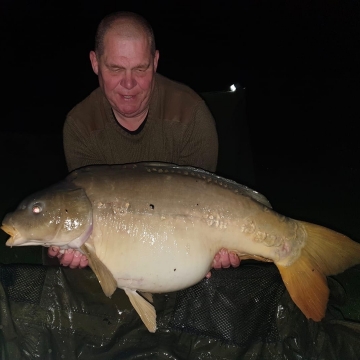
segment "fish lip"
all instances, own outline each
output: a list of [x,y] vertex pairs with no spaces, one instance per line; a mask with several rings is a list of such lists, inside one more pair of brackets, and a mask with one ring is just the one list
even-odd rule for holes
[[2,230],[6,233],[12,237],[16,235],[18,233],[14,227],[6,224],[2,224],[2,226],[0,228]]
[[16,236],[12,236],[6,241],[5,245],[10,247],[15,246],[21,246],[25,245],[26,241],[26,239],[25,239],[18,234],[14,235]]
[[6,241],[5,245],[10,247],[14,246],[15,240],[13,236],[12,236]]
[[0,228],[2,230],[9,235],[10,235],[10,238],[6,241],[5,245],[10,247],[15,246],[24,242],[24,241],[23,237],[22,239],[19,233],[15,228],[16,227],[6,224],[3,223],[1,227]]
[[6,241],[5,245],[10,247],[15,246],[21,246],[27,240],[22,237],[17,229],[13,226],[6,223],[3,223],[1,227],[0,228],[2,230],[9,235],[10,235],[10,238]]
[[14,238],[10,237],[6,242],[5,245],[9,247],[15,246],[14,245]]
[[34,239],[30,240],[19,235],[18,233],[18,237],[15,236],[8,239],[5,245],[10,247],[17,246],[44,246],[43,241],[41,240],[36,240]]

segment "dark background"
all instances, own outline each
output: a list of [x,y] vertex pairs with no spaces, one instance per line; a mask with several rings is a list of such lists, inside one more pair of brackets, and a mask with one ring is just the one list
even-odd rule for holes
[[[243,86],[246,99],[246,118],[250,133],[251,148],[255,171],[255,189],[264,194],[278,212],[294,218],[317,223],[341,232],[359,241],[360,168],[358,139],[360,60],[360,2],[356,0],[309,0],[169,1],[94,1],[81,0],[48,1],[0,0],[1,86],[0,148],[1,164],[0,189],[0,217],[13,210],[24,197],[67,174],[62,152],[61,132],[66,113],[97,86],[97,78],[92,72],[88,55],[92,49],[95,30],[102,17],[112,11],[127,10],[138,12],[146,17],[153,25],[160,54],[159,72],[175,80],[185,83],[198,92],[228,91],[230,85],[234,83]],[[40,249],[8,249],[3,245],[0,252],[5,263],[38,261]],[[347,316],[359,319],[358,293],[350,296],[358,287],[357,277],[347,277],[350,302]],[[242,142],[245,136],[242,132],[229,131],[229,143]],[[231,167],[240,166],[235,155],[229,156]],[[4,232],[0,232],[1,244],[7,237]]]
[[[66,174],[62,153],[61,132],[66,113],[97,86],[97,76],[92,72],[88,53],[92,50],[95,31],[100,19],[111,11],[126,10],[138,12],[146,17],[153,25],[160,53],[159,72],[173,79],[187,84],[199,92],[228,91],[230,85],[236,83],[245,88],[247,125],[250,131],[250,139],[256,181],[252,187],[264,194],[279,212],[294,217],[323,224],[360,239],[357,227],[360,201],[360,168],[358,139],[360,60],[360,2],[356,0],[249,1],[85,1],[20,1],[2,0],[0,9],[1,85],[0,151],[2,158],[2,200],[6,207],[4,211],[12,209],[22,197],[56,180]],[[241,125],[239,132],[229,131],[229,144],[244,141]],[[241,167],[236,156],[229,155],[231,167]]]
[[259,166],[300,166],[307,165],[359,167],[357,122],[360,114],[358,103],[359,96],[360,26],[359,18],[360,10],[359,1],[344,0],[308,1],[157,1],[3,1],[0,8],[2,104],[1,130],[16,130],[22,132],[38,132],[61,131],[66,113],[97,86],[97,79],[91,70],[88,54],[92,47],[97,24],[104,15],[114,10],[129,10],[141,13],[153,24],[160,54],[159,72],[171,78],[186,83],[198,92],[227,90],[232,83],[238,83],[246,88],[247,114],[255,158]]

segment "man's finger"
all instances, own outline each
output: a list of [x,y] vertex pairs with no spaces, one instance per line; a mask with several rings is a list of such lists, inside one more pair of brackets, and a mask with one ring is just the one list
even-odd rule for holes
[[69,263],[69,267],[73,269],[76,268],[80,267],[81,257],[82,254],[80,252],[76,251],[75,250],[73,258],[70,264]]
[[229,254],[229,260],[232,267],[238,267],[240,264],[240,259],[235,253],[231,252]]
[[225,249],[221,249],[219,253],[220,255],[220,260],[222,269],[223,268],[229,268],[231,264],[230,263],[229,252]]
[[74,254],[74,250],[72,249],[67,249],[64,253],[59,259],[60,259],[60,264],[64,266],[69,266],[73,260]]
[[213,268],[218,269],[222,268],[221,257],[220,253],[217,253],[214,258],[213,263]]
[[81,257],[80,255],[80,261],[79,268],[83,268],[87,267],[89,263],[88,264],[88,260],[86,256],[80,253]]
[[48,248],[48,256],[52,258],[56,257],[58,255],[59,251],[59,247],[53,246],[52,246]]

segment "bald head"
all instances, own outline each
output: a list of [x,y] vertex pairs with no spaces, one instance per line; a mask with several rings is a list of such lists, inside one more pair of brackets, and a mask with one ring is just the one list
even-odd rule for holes
[[95,51],[98,57],[102,56],[104,52],[104,39],[106,34],[111,31],[112,32],[119,36],[130,39],[136,39],[144,37],[147,38],[152,56],[155,56],[156,48],[153,30],[148,21],[138,14],[130,12],[117,12],[108,15],[99,23],[95,37]]

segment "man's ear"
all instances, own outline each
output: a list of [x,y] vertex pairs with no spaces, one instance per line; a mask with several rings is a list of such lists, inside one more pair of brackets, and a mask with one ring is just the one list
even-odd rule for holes
[[99,66],[96,54],[94,51],[90,51],[90,53],[89,55],[92,67],[93,70],[96,75],[98,75]]
[[158,64],[159,56],[159,52],[160,51],[156,50],[154,58],[154,72],[156,72]]

